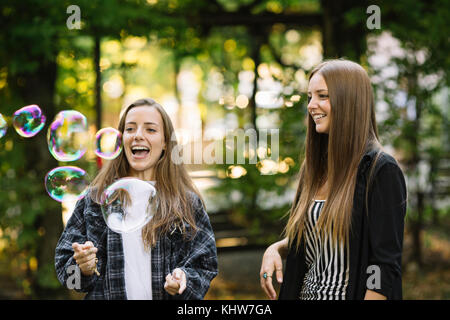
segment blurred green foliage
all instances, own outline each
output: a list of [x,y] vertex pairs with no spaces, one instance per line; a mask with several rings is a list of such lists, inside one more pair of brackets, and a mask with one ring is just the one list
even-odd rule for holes
[[[362,35],[345,32],[326,37],[322,31],[323,19],[333,5],[346,9],[339,17],[346,29],[365,24],[367,1],[344,1],[292,0],[80,0],[76,3],[81,9],[81,30],[69,30],[65,24],[69,14],[65,11],[72,1],[34,0],[21,1],[3,0],[0,6],[0,112],[6,116],[9,126],[6,136],[0,139],[0,260],[10,260],[10,270],[0,270],[0,274],[9,272],[27,297],[49,297],[63,293],[54,273],[52,252],[62,228],[61,206],[46,195],[43,185],[45,173],[59,164],[48,153],[45,139],[47,126],[35,138],[27,139],[18,136],[10,124],[13,112],[26,104],[38,103],[47,116],[48,125],[58,111],[74,108],[86,115],[90,124],[96,123],[94,46],[96,38],[101,40],[101,65],[102,86],[115,77],[122,80],[123,92],[116,98],[101,92],[104,110],[103,123],[114,127],[126,92],[143,90],[161,98],[168,92],[177,96],[176,76],[182,69],[194,69],[201,85],[198,101],[203,126],[217,119],[233,115],[241,129],[249,129],[269,119],[279,131],[281,170],[271,175],[261,175],[261,164],[240,164],[246,173],[238,178],[232,177],[230,165],[213,165],[221,184],[210,192],[225,197],[231,219],[265,242],[276,239],[284,222],[283,218],[290,206],[289,200],[270,206],[271,198],[294,197],[289,192],[295,191],[306,129],[304,122],[306,107],[305,84],[309,70],[322,59],[337,56],[354,57],[369,70],[369,74],[382,80],[374,83],[377,99],[387,106],[379,125],[382,142],[393,146],[404,164],[410,188],[408,220],[419,226],[423,223],[448,216],[449,208],[434,208],[436,191],[442,193],[439,197],[448,199],[448,190],[439,183],[449,175],[442,166],[450,159],[448,93],[450,64],[448,39],[450,14],[449,1],[439,0],[425,2],[410,0],[372,2],[381,8],[381,30],[364,30]],[[272,109],[255,107],[255,88],[245,108],[236,108],[234,100],[221,102],[205,94],[214,73],[222,75],[221,90],[225,96],[236,97],[239,93],[240,75],[243,70],[262,76],[268,69],[270,74],[266,78],[282,86],[280,107]],[[369,61],[375,50],[370,46],[371,37],[379,36],[386,31],[397,39],[404,54],[395,56],[378,67]],[[98,169],[90,157],[76,162],[93,177]],[[359,53],[353,39],[363,42],[368,41],[368,49]],[[387,79],[384,71],[393,66],[395,70]],[[431,169],[424,172],[418,169],[423,163]],[[330,51],[330,43],[343,50]],[[307,22],[319,18],[316,27]],[[423,194],[425,201],[421,208],[419,199]]]

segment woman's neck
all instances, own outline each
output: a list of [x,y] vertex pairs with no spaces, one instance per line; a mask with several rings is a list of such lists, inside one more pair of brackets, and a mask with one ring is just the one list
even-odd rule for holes
[[129,174],[129,176],[134,177],[141,180],[148,181],[154,181],[155,179],[155,175],[153,170],[137,171],[130,169]]

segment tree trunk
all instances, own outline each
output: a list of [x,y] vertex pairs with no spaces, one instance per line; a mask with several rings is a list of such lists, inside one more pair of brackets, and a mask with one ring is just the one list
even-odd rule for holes
[[424,192],[417,192],[416,197],[417,195],[417,219],[412,222],[412,226],[413,248],[413,260],[417,263],[419,267],[423,267],[422,248],[422,243],[423,223],[424,201]]
[[101,72],[100,68],[101,48],[101,40],[99,36],[95,36],[94,57],[94,62],[96,78],[95,85],[95,108],[97,117],[96,120],[96,127],[99,131],[102,127],[102,111],[101,88]]
[[[37,298],[47,298],[56,291],[51,289],[52,285],[43,281],[39,281],[44,278],[48,279],[49,275],[54,274],[54,261],[55,247],[63,229],[62,220],[62,210],[61,206],[58,202],[51,200],[46,192],[43,183],[42,185],[41,192],[34,197],[48,199],[48,201],[42,201],[44,207],[41,213],[34,222],[36,230],[43,227],[44,232],[42,236],[38,238],[36,257],[38,262],[38,269],[37,278],[32,285]],[[31,74],[24,74],[17,76],[18,81],[13,80],[9,83],[21,83],[14,89],[18,94],[26,105],[33,104],[39,105],[46,118],[46,129],[53,120],[56,113],[54,102],[55,87],[57,66],[56,61],[41,63],[38,69]],[[26,156],[25,172],[35,172],[38,182],[43,182],[47,172],[58,166],[58,162],[51,156],[47,146],[46,131],[42,130],[43,131],[33,137],[33,143],[27,143],[28,158]]]
[[253,127],[256,131],[258,137],[259,137],[256,121],[257,116],[256,95],[258,89],[257,85],[258,75],[258,67],[261,62],[261,47],[263,43],[263,36],[260,32],[260,29],[256,28],[249,28],[252,38],[250,42],[250,49],[251,57],[255,65],[254,72],[253,91],[248,106],[250,110],[251,124],[252,122]]
[[321,0],[321,5],[323,13],[322,18],[322,34],[323,52],[324,58],[339,58],[343,57],[359,63],[362,55],[366,49],[366,35],[368,30],[363,19],[354,25],[350,25],[345,19],[345,14],[355,8],[361,8],[365,10],[365,4],[357,0]]

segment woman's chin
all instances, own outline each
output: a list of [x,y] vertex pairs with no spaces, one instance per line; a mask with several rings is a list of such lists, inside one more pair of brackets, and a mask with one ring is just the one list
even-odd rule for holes
[[318,127],[316,125],[316,132],[322,134],[328,134],[329,132],[326,128]]

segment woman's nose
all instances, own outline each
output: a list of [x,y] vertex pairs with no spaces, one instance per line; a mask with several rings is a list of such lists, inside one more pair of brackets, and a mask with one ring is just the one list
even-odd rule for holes
[[312,110],[317,108],[317,106],[316,101],[312,98],[310,98],[307,106],[308,111],[311,112]]
[[135,132],[134,139],[142,139],[143,137],[143,129],[141,128],[137,128]]

